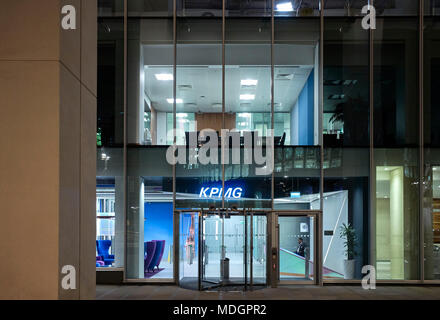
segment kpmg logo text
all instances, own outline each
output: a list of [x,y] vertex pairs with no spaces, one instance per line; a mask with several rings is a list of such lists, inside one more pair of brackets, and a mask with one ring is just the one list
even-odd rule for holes
[[[223,188],[211,187],[202,187],[200,192],[199,194],[199,198],[219,198],[223,196]],[[226,192],[224,193],[224,197],[227,198],[231,198],[238,199],[242,197],[243,189],[240,187],[233,188],[229,187],[231,188],[225,188]]]
[[[175,143],[168,148],[166,154],[167,161],[170,165],[183,164],[195,165],[198,164],[206,165],[210,164],[214,165],[219,164],[242,164],[255,165],[255,175],[268,175],[272,174],[274,165],[273,154],[274,156],[274,139],[273,130],[267,130],[267,135],[263,137],[258,136],[258,131],[243,131],[241,136],[240,131],[236,130],[221,129],[220,138],[216,131],[211,129],[205,129],[198,133],[196,129],[190,132],[178,132],[174,129],[172,133],[175,142],[178,136],[182,137],[186,137],[186,145],[178,145]],[[195,121],[195,126],[197,129],[197,124]],[[243,160],[241,155],[243,153]]]

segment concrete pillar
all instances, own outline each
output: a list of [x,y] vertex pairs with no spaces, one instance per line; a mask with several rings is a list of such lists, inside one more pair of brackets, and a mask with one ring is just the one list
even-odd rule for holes
[[118,175],[115,179],[115,200],[116,198],[115,207],[115,267],[124,267],[124,258],[125,244],[124,211],[123,204],[124,190],[123,177]]
[[144,278],[144,187],[143,178],[138,176],[134,176],[128,178],[128,195],[127,202],[128,200],[127,219],[127,253],[126,278],[131,279]]
[[404,279],[404,205],[404,201],[403,197],[404,193],[403,182],[403,167],[398,167],[390,172],[390,241],[391,279]]
[[[0,159],[0,200],[2,204],[0,230],[0,299],[90,299],[95,297],[95,239],[96,111],[96,32],[97,5],[96,0],[22,0],[18,1],[2,1],[0,12],[0,93],[2,100],[0,111],[0,147],[2,151]],[[61,26],[61,8],[67,4],[76,7],[76,30],[63,30]],[[60,271],[64,265],[72,265],[76,271],[75,289],[67,290],[62,288],[61,281],[64,276]]]

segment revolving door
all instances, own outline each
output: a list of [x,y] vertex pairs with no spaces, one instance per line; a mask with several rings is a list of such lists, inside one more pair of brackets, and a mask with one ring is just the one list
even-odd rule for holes
[[227,287],[231,290],[245,290],[252,289],[257,286],[265,286],[267,277],[266,272],[267,251],[266,247],[267,241],[267,219],[266,214],[255,214],[247,211],[215,210],[202,210],[198,211],[179,211],[179,285],[185,288],[199,290],[213,290]]

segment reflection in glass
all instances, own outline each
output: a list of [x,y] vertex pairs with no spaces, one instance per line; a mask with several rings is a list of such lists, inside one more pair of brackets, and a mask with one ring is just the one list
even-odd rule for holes
[[375,1],[367,0],[326,0],[324,3],[324,14],[327,16],[362,16],[366,15],[361,11],[365,6],[371,4],[374,6],[377,16],[416,16],[418,12],[418,1],[404,1],[382,0],[373,0]]
[[198,212],[185,212],[180,214],[180,221],[179,240],[180,244],[179,251],[179,286],[190,289],[198,289],[198,269],[199,265],[198,260],[198,254],[199,250],[198,246],[199,232],[199,221]]
[[[440,100],[437,88],[439,87],[439,79],[438,75],[440,70],[440,30],[438,26],[439,21],[437,17],[425,17],[424,40],[424,147],[424,192],[423,196],[424,252],[425,265],[424,274],[426,280],[440,280],[440,217],[439,213],[440,205],[440,129],[439,125],[440,121]],[[440,2],[436,1],[429,1],[431,4],[431,15],[438,15],[438,9]]]

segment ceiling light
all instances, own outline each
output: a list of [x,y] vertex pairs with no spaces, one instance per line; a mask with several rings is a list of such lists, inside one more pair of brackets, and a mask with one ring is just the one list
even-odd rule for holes
[[167,74],[163,73],[161,74],[155,74],[156,79],[162,81],[172,81],[173,79],[173,75],[171,74]]
[[255,95],[253,94],[241,94],[240,96],[240,100],[253,100],[255,99]]
[[290,12],[293,11],[293,7],[291,2],[283,2],[285,3],[280,3],[276,5],[276,11]]
[[275,79],[278,80],[292,80],[294,78],[294,74],[292,73],[281,73],[277,74]]
[[186,113],[177,113],[176,116],[178,118],[184,118],[188,116],[188,114]]
[[243,79],[245,80],[241,80],[241,86],[256,86],[258,82],[258,80],[248,79]]
[[[174,100],[175,99],[169,98],[168,97],[167,101],[169,104],[173,104]],[[176,103],[179,104],[183,103],[183,100],[181,99],[176,99]]]

